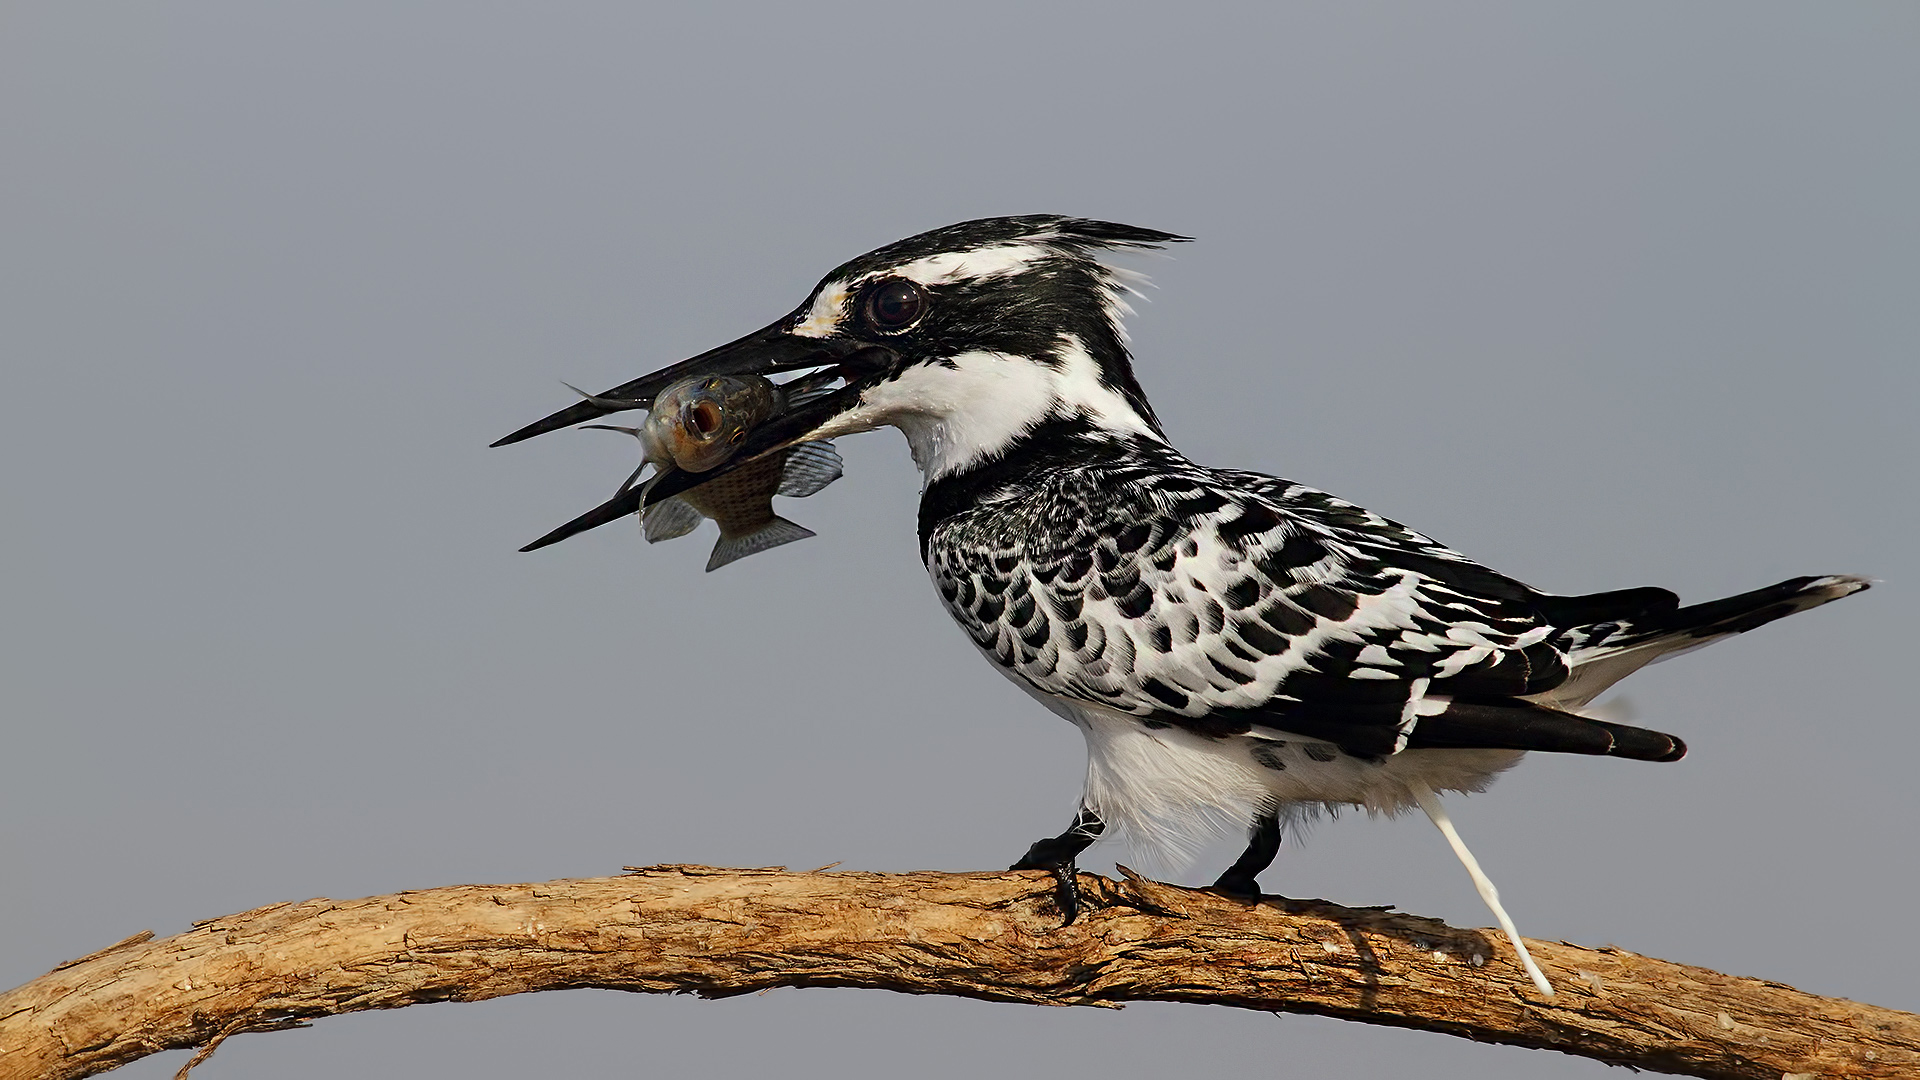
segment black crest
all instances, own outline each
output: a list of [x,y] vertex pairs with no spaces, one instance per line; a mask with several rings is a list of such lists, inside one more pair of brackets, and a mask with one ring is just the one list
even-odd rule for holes
[[920,258],[948,252],[962,252],[1015,243],[1038,243],[1052,245],[1090,259],[1103,250],[1156,248],[1191,239],[1181,235],[1109,222],[1058,215],[1022,215],[976,219],[935,229],[891,243],[852,260],[836,269],[826,280],[843,279]]

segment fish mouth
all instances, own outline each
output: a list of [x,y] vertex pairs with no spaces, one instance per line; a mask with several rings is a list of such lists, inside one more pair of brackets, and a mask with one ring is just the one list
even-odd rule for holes
[[849,338],[804,338],[790,333],[791,317],[737,340],[585,399],[513,432],[491,445],[504,446],[623,410],[649,408],[660,393],[684,379],[720,375],[795,376],[779,384],[793,403],[783,412],[748,430],[734,455],[711,470],[695,473],[671,467],[642,485],[626,487],[603,504],[558,527],[519,550],[532,551],[638,512],[643,508],[730,473],[767,454],[792,445],[856,404],[864,391],[890,377],[898,368],[899,356],[893,350]]

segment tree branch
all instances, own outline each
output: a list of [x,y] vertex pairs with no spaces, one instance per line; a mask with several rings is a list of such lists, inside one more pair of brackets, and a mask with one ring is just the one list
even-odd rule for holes
[[1326,1015],[1573,1054],[1642,1069],[1711,1078],[1920,1077],[1920,1016],[1801,993],[1786,986],[1608,950],[1531,940],[1528,947],[1561,992],[1551,1000],[1537,996],[1499,936],[1381,910],[1272,898],[1252,908],[1203,892],[1131,878],[1081,877],[1091,910],[1062,928],[1046,874],[811,873],[659,865],[619,877],[494,886],[457,886],[355,900],[284,903],[205,922],[169,939],[138,935],[0,996],[0,1079],[87,1077],[162,1050],[206,1046],[236,1032],[275,1029],[342,1012],[584,987],[725,997],[783,985],[861,987],[1037,1004],[1115,1006],[1128,1001],[1178,1001]]

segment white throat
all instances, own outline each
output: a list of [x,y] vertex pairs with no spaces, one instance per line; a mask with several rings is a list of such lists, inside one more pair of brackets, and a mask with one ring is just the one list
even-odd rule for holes
[[1097,365],[1076,336],[1065,335],[1057,361],[1050,363],[988,351],[969,351],[950,358],[946,364],[919,364],[862,394],[859,404],[805,437],[824,440],[888,425],[901,429],[915,461],[928,482],[960,472],[1006,448],[1049,418],[1080,416],[1106,431],[1160,438],[1123,396],[1100,381]]

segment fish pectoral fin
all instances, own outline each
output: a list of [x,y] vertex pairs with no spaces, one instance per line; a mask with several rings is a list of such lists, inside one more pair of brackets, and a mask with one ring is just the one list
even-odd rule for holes
[[789,450],[776,494],[789,497],[805,497],[815,494],[843,475],[842,461],[831,441],[817,441],[797,444]]
[[814,532],[776,515],[764,525],[750,533],[730,537],[723,535],[715,546],[705,569],[709,572],[746,556],[788,543],[814,536]]
[[650,544],[688,534],[698,526],[703,516],[683,499],[679,497],[672,497],[645,508],[641,514],[641,522],[645,538]]

